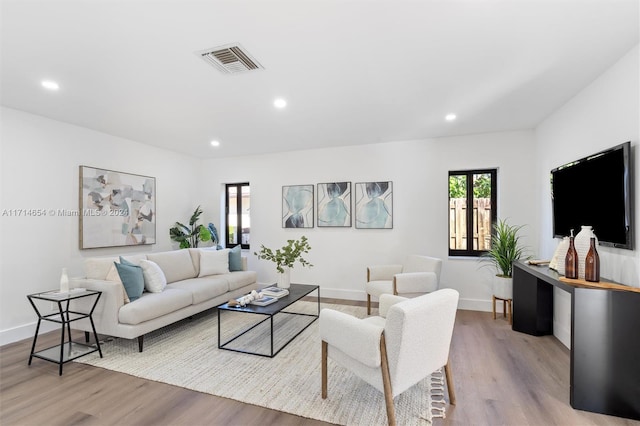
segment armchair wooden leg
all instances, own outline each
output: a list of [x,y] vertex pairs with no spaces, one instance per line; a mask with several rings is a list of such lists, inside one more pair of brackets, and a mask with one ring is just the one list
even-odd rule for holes
[[449,400],[451,405],[455,405],[456,403],[455,391],[453,381],[452,373],[449,359],[448,361],[444,368],[445,370],[445,374],[448,392],[449,396]]
[[493,296],[492,297],[492,306],[493,318],[495,321],[496,317],[496,299],[495,295]]
[[371,295],[367,294],[367,315],[370,315],[371,313]]
[[322,376],[321,381],[322,385],[321,391],[322,399],[327,399],[327,358],[328,346],[327,342],[323,341],[322,342]]
[[381,368],[386,408],[389,426],[395,426],[396,424],[393,396],[387,354],[384,333],[381,336],[380,344],[381,356]]

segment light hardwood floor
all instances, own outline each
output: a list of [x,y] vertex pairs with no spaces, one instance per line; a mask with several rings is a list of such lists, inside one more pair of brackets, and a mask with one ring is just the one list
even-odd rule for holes
[[[321,425],[325,423],[143,379],[78,363],[66,363],[63,376],[59,378],[57,365],[37,359],[27,366],[31,339],[0,347],[0,424],[4,426],[15,425],[310,425]],[[457,406],[447,406],[447,419],[435,419],[434,425],[632,425],[639,426],[640,422],[576,410],[569,406],[569,351],[554,337],[534,337],[512,331],[505,319],[492,320],[491,313],[459,310],[457,317],[451,352],[451,360],[457,398]],[[59,337],[57,333],[50,333],[41,337],[43,345],[48,340],[54,345]]]

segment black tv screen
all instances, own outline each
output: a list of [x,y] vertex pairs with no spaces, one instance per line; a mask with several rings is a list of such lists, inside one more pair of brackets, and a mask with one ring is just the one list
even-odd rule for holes
[[633,250],[632,232],[633,228],[632,223],[633,214],[632,210],[631,145],[630,141],[551,170],[551,185],[553,209],[553,237],[569,236],[572,228],[575,236],[583,225],[591,225],[601,245]]

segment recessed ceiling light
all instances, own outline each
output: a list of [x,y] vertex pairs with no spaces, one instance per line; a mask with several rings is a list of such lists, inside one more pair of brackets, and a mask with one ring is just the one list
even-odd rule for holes
[[216,140],[213,140],[210,142],[211,146],[215,147],[219,147],[220,146],[220,142]]
[[274,106],[281,109],[285,107],[286,107],[287,103],[286,100],[282,99],[283,98],[279,98],[274,101]]
[[52,90],[57,90],[59,89],[59,85],[56,82],[48,80],[43,80],[41,83],[42,86],[47,89]]
[[445,120],[449,121],[453,121],[458,117],[455,114],[451,113],[445,116]]

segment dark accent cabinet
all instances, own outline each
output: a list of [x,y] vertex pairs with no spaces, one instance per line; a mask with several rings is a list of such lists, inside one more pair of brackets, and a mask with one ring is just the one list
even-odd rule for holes
[[557,273],[545,266],[531,266],[521,262],[515,262],[513,270],[513,330],[536,336],[553,334],[553,298],[554,286],[571,293],[570,403],[573,408],[632,419],[640,420],[640,293],[632,291],[577,287],[561,282]]

